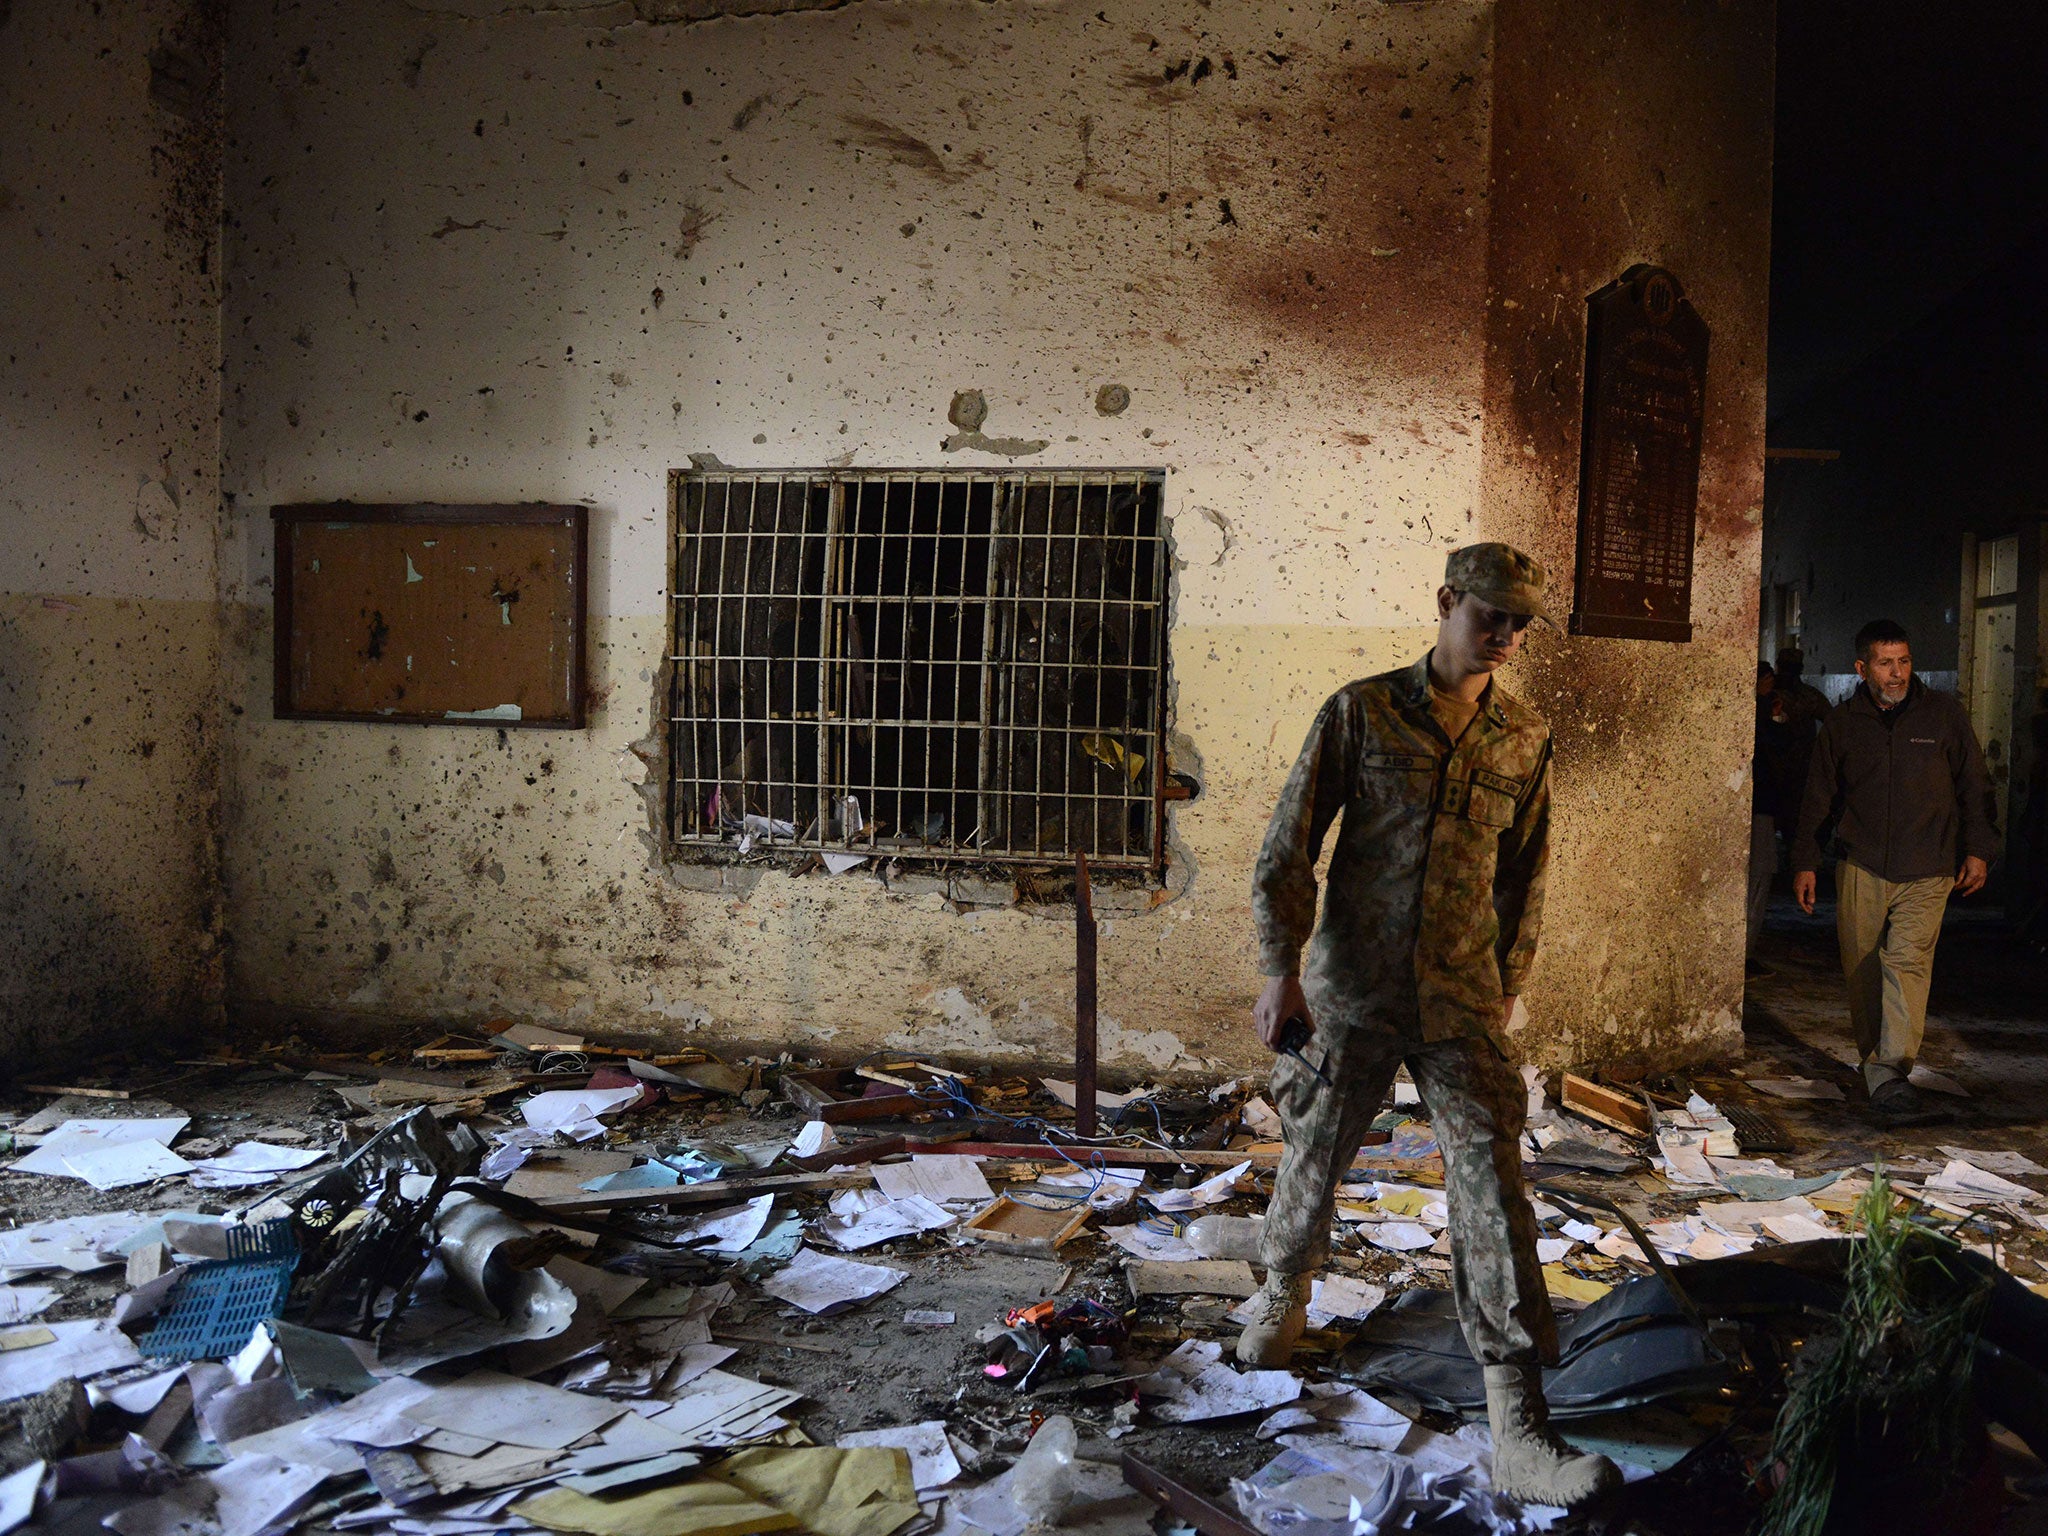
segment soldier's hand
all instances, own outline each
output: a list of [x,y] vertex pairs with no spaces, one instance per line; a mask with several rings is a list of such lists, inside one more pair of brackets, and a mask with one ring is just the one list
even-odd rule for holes
[[1985,860],[1972,856],[1964,859],[1955,883],[1955,895],[1960,896],[1972,895],[1983,887],[1988,877],[1988,867]]
[[1262,1043],[1277,1054],[1281,1049],[1282,1034],[1289,1020],[1298,1018],[1307,1024],[1312,1036],[1314,1025],[1298,975],[1287,975],[1270,978],[1254,1007],[1255,1028]]
[[1794,874],[1793,883],[1793,893],[1796,901],[1803,911],[1809,914],[1813,913],[1817,891],[1817,874],[1813,871],[1799,871]]

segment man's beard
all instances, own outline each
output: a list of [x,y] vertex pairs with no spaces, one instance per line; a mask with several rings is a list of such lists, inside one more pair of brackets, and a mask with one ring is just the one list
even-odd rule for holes
[[1895,706],[1903,702],[1909,691],[1910,682],[1892,687],[1881,687],[1878,691],[1881,701],[1889,706]]

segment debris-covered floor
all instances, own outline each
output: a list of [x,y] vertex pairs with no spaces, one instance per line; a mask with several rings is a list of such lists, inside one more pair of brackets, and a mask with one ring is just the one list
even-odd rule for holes
[[[8,1420],[0,1527],[246,1536],[295,1527],[440,1536],[523,1529],[600,1533],[1018,1534],[1035,1522],[1105,1534],[1174,1529],[1320,1536],[1406,1528],[1736,1530],[1756,1520],[1772,1481],[1771,1422],[1815,1318],[1834,1307],[1880,1159],[1901,1212],[1983,1258],[1984,1331],[2024,1379],[1987,1410],[1989,1451],[1951,1480],[1978,1530],[2026,1520],[2048,1408],[2039,1290],[2048,1290],[2048,1169],[2034,1074],[2023,1064],[2025,1034],[1937,1004],[1927,1054],[1954,1120],[1892,1135],[1871,1128],[1841,1053],[1824,930],[1786,922],[1770,940],[1777,975],[1753,988],[1750,1054],[1737,1068],[1679,1079],[1532,1080],[1527,1159],[1567,1355],[1548,1389],[1566,1434],[1623,1462],[1633,1482],[1611,1506],[1574,1515],[1516,1507],[1488,1491],[1484,1420],[1451,1313],[1441,1160],[1400,1084],[1339,1203],[1336,1247],[1292,1371],[1238,1371],[1232,1314],[1257,1283],[1250,1240],[1277,1162],[1278,1126],[1254,1081],[1161,1089],[1105,1112],[1116,1135],[1077,1143],[1067,1083],[888,1056],[834,1071],[801,1061],[725,1063],[555,1037],[528,1027],[365,1059],[321,1056],[299,1042],[178,1062],[130,1063],[8,1094],[0,1390]],[[1160,1477],[1210,1503],[1160,1508]],[[1961,937],[1953,951],[2003,944],[1990,930]],[[2016,975],[2035,961],[1985,951]]]

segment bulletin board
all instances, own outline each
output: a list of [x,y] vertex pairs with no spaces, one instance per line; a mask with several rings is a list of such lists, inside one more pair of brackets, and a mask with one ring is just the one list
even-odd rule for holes
[[583,728],[586,639],[586,509],[559,505],[374,505],[335,503],[285,506],[273,509],[275,544],[275,714],[281,719],[562,728]]

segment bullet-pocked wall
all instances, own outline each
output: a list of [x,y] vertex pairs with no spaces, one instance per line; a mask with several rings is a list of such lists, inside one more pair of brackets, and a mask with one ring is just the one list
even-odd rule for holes
[[[1171,630],[1173,765],[1199,778],[1200,796],[1172,812],[1173,867],[1163,893],[1116,893],[1102,936],[1103,1058],[1118,1077],[1254,1064],[1248,876],[1272,798],[1322,697],[1425,648],[1445,550],[1482,536],[1554,543],[1554,507],[1489,502],[1483,469],[1496,11],[1477,0],[1328,7],[882,1],[683,24],[629,9],[373,3],[236,9],[229,179],[225,480],[236,508],[224,572],[239,670],[224,835],[234,1005],[249,1014],[364,1025],[519,1016],[566,1026],[850,1055],[887,1046],[997,1059],[1059,1059],[1072,1045],[1071,911],[955,902],[930,881],[768,871],[727,881],[650,861],[640,759],[665,642],[666,471],[708,453],[733,466],[1160,467],[1176,557]],[[592,510],[591,726],[580,733],[282,722],[270,719],[270,507],[340,499],[585,502]],[[1638,1046],[1699,1049],[1698,1017],[1734,1007],[1737,984],[1710,951],[1738,900],[1742,785],[1716,783],[1705,840],[1728,822],[1726,879],[1676,898],[1711,921],[1675,938],[1709,996],[1664,997],[1668,965],[1634,966],[1618,934],[1602,982]],[[1636,820],[1671,816],[1661,779],[1711,759],[1739,780],[1748,727],[1676,696],[1644,709],[1661,754],[1613,791]],[[1549,982],[1531,997],[1525,1048],[1547,1055],[1578,1042]],[[1694,196],[1695,165],[1680,156],[1632,193],[1649,205]],[[1749,565],[1702,581],[1711,605],[1755,571],[1754,549],[1709,539],[1702,558]],[[1559,911],[1597,911],[1572,885],[1612,877],[1584,859],[1566,862]],[[989,402],[979,437],[956,436],[947,407],[965,389]],[[1716,296],[1760,333],[1762,284]],[[1754,445],[1724,434],[1708,444],[1723,479]],[[1099,414],[1098,390],[1125,386],[1129,409]]]
[[0,755],[0,1054],[15,1063],[55,1060],[112,1042],[170,1041],[205,1020],[217,1002],[215,821],[220,687],[216,582],[218,423],[219,18],[211,6],[163,0],[100,7],[33,0],[0,8],[0,265],[7,290],[0,315]]

